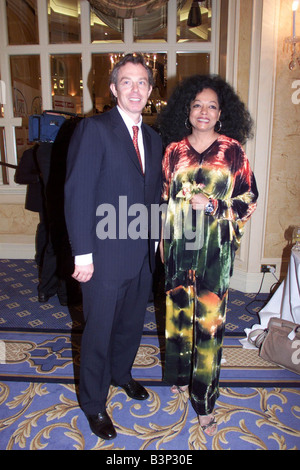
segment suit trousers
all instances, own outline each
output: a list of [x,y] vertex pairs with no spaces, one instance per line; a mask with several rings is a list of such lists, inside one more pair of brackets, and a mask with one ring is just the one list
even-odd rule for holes
[[96,414],[105,410],[110,384],[125,385],[131,378],[131,369],[140,344],[146,308],[152,285],[152,276],[150,271],[148,254],[138,275],[134,279],[113,280],[115,279],[100,280],[93,277],[88,283],[82,283],[83,307],[85,323],[81,346],[79,397],[81,407],[86,414]]

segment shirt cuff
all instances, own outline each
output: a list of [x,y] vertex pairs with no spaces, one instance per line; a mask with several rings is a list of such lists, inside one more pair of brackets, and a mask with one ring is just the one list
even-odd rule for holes
[[81,266],[91,264],[93,263],[93,257],[92,253],[88,253],[90,254],[78,255],[76,255],[75,258],[74,263],[75,261],[75,265]]

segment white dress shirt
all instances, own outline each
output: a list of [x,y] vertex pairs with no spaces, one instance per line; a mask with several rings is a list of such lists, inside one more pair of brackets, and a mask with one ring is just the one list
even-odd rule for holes
[[142,115],[140,118],[139,122],[137,123],[134,122],[118,105],[117,108],[129,132],[132,139],[133,139],[133,126],[137,126],[139,127],[138,138],[138,145],[141,157],[143,169],[143,172],[145,169],[145,161],[144,150],[143,137],[141,128],[142,120]]

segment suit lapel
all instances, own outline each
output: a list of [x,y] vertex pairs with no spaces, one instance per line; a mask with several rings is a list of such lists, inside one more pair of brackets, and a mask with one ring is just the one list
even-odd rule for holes
[[142,124],[143,140],[144,145],[145,161],[145,177],[146,181],[150,181],[151,165],[151,153],[152,155],[151,148],[151,138],[148,132],[146,127]]
[[[110,111],[112,123],[112,128],[116,136],[116,140],[122,140],[122,146],[124,142],[124,150],[125,148],[130,159],[134,164],[138,171],[143,176],[135,149],[131,137],[125,124],[120,114],[117,109],[118,108],[114,108]],[[146,153],[145,156],[146,158]]]

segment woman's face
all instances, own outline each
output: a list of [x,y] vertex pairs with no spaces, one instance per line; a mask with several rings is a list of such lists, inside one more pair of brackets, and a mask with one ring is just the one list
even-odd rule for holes
[[204,132],[214,132],[214,128],[216,123],[219,119],[221,112],[219,105],[218,98],[216,93],[213,89],[206,88],[196,95],[196,98],[191,102],[190,109],[189,120],[194,130],[198,130]]

